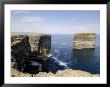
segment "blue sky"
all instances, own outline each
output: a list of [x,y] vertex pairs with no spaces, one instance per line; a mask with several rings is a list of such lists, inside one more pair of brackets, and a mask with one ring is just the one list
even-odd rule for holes
[[74,11],[70,10],[64,11],[59,10],[61,11],[56,10],[52,11],[44,10],[46,11],[30,10],[31,11],[27,10],[12,10],[11,13],[11,32],[32,32],[41,33],[58,34],[73,34],[79,32],[95,32],[99,34],[100,32],[100,11],[86,11],[82,10],[80,11],[76,10],[78,11],[72,10]]

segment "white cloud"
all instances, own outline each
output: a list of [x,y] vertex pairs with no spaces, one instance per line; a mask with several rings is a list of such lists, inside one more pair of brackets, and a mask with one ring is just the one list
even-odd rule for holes
[[[78,32],[93,32],[100,33],[100,24],[92,24],[88,25],[88,24],[77,26],[79,25],[66,25],[66,23],[62,25],[63,24],[57,24],[59,25],[55,24],[48,24],[48,21],[45,19],[41,17],[35,16],[25,16],[21,18],[21,21],[14,23],[12,23],[12,26],[11,31],[14,32],[30,32],[43,33],[58,34],[72,34]],[[78,19],[67,19],[69,20],[64,20],[67,21],[78,21]]]
[[[26,28],[25,30],[29,31],[27,29],[31,28],[29,29],[38,28],[42,26],[45,26],[46,23],[48,21],[41,17],[38,17],[38,16],[24,16],[20,18],[20,20],[16,22],[12,22],[11,25],[14,29],[12,29],[13,31],[14,29],[19,29],[17,31],[20,31],[21,30],[21,32],[24,31],[24,30],[21,30],[22,29]],[[16,27],[16,28],[15,28]],[[20,28],[21,28],[21,29]]]
[[21,23],[35,23],[43,22],[47,21],[43,18],[35,16],[26,16],[21,18]]
[[29,11],[25,11],[27,10],[23,11],[19,10],[13,11],[12,9],[14,15],[15,14],[28,14],[32,12]]
[[[100,25],[98,24],[85,25],[79,26],[57,26],[51,25],[53,26],[49,25],[50,26],[45,25],[43,26],[39,24],[35,24],[35,26],[29,26],[19,25],[21,26],[17,25],[16,26],[14,25],[11,29],[11,31],[14,32],[31,32],[42,33],[57,34],[73,34],[79,32],[94,32],[98,34],[100,34]],[[34,25],[33,23],[32,25]]]
[[39,27],[43,25],[42,23],[31,23],[31,26],[35,27]]
[[70,19],[70,18],[63,21],[65,22],[78,22],[79,19],[77,18],[72,18]]

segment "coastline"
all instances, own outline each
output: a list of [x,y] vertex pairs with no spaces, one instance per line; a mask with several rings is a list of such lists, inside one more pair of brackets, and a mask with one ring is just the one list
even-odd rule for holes
[[66,69],[64,70],[58,70],[55,74],[51,72],[48,73],[44,72],[40,72],[37,74],[33,74],[25,73],[15,70],[17,69],[12,68],[11,71],[11,77],[100,77],[100,75],[98,74],[92,74],[88,72],[79,70]]

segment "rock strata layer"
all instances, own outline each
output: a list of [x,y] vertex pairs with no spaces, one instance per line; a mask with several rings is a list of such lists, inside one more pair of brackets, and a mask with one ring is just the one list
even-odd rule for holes
[[96,40],[96,34],[94,33],[78,33],[74,34],[73,44],[73,48],[76,49],[90,48],[95,48]]

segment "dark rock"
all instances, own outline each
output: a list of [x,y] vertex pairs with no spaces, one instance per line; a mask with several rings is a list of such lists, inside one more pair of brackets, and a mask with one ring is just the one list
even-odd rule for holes
[[11,53],[12,59],[13,57],[16,61],[17,65],[17,69],[21,71],[22,71],[29,59],[29,57],[31,50],[29,42],[29,38],[30,37],[26,36],[21,40],[22,41],[12,46],[11,47]]
[[31,62],[32,61],[38,62],[38,63],[42,64],[42,70],[44,71],[48,71],[48,64],[49,64],[47,59],[49,58],[48,56],[50,52],[51,48],[51,35],[46,35],[34,36],[18,35],[14,35],[16,36],[12,36],[11,41],[12,41],[11,44],[11,56],[12,66],[13,68],[17,68],[20,72],[21,71],[32,73],[37,73],[39,71],[39,67],[41,66],[37,65],[39,66],[33,66]]
[[38,50],[39,56],[43,58],[47,58],[50,52],[51,48],[51,35],[44,35],[40,36],[40,37],[38,45]]
[[47,72],[49,72],[49,64],[50,60],[48,59],[46,60],[44,60],[42,64],[42,71]]

